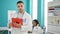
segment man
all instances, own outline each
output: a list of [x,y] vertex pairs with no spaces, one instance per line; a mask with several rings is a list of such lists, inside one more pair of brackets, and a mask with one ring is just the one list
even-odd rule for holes
[[31,17],[28,13],[24,11],[24,3],[22,1],[18,1],[17,4],[18,11],[16,14],[15,13],[13,18],[23,18],[23,25],[15,23],[13,24],[15,25],[19,27],[20,28],[13,28],[12,25],[12,19],[10,20],[9,27],[12,28],[11,34],[27,34],[29,33],[27,32],[32,30],[32,22]]

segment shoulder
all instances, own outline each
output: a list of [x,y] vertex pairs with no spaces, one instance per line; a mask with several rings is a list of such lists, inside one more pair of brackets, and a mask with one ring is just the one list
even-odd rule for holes
[[25,11],[25,16],[31,18],[31,15],[26,12]]
[[13,17],[17,17],[18,13],[16,12],[12,14]]
[[24,13],[28,16],[29,16],[31,15],[26,12]]

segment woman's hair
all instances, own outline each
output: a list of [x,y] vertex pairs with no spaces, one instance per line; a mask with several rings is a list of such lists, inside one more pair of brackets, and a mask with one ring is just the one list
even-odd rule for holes
[[36,22],[36,25],[40,24],[39,23],[37,19],[34,19],[36,20],[32,20]]
[[[38,24],[40,27],[39,21],[36,19],[32,20],[35,21],[37,27]],[[34,26],[33,27],[34,29]]]

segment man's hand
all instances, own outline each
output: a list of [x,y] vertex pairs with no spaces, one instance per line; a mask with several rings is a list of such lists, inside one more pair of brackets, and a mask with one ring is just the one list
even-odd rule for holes
[[13,27],[12,26],[12,23],[9,23],[9,28]]
[[14,24],[14,25],[20,28],[21,28],[22,25],[21,24],[17,24],[16,22],[12,24]]

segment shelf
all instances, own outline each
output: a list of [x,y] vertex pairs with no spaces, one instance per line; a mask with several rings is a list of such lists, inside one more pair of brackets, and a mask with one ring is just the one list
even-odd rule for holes
[[59,16],[47,16],[50,17],[56,17],[57,18]]
[[55,33],[60,33],[60,24],[59,26],[53,25],[48,25],[48,32]]
[[57,12],[55,11],[60,12],[60,10],[49,10],[47,11]]
[[60,17],[60,10],[48,10],[48,13],[53,13],[55,15],[53,16],[57,16]]
[[55,1],[51,2],[48,2],[48,7],[53,7],[60,6],[60,1]]

